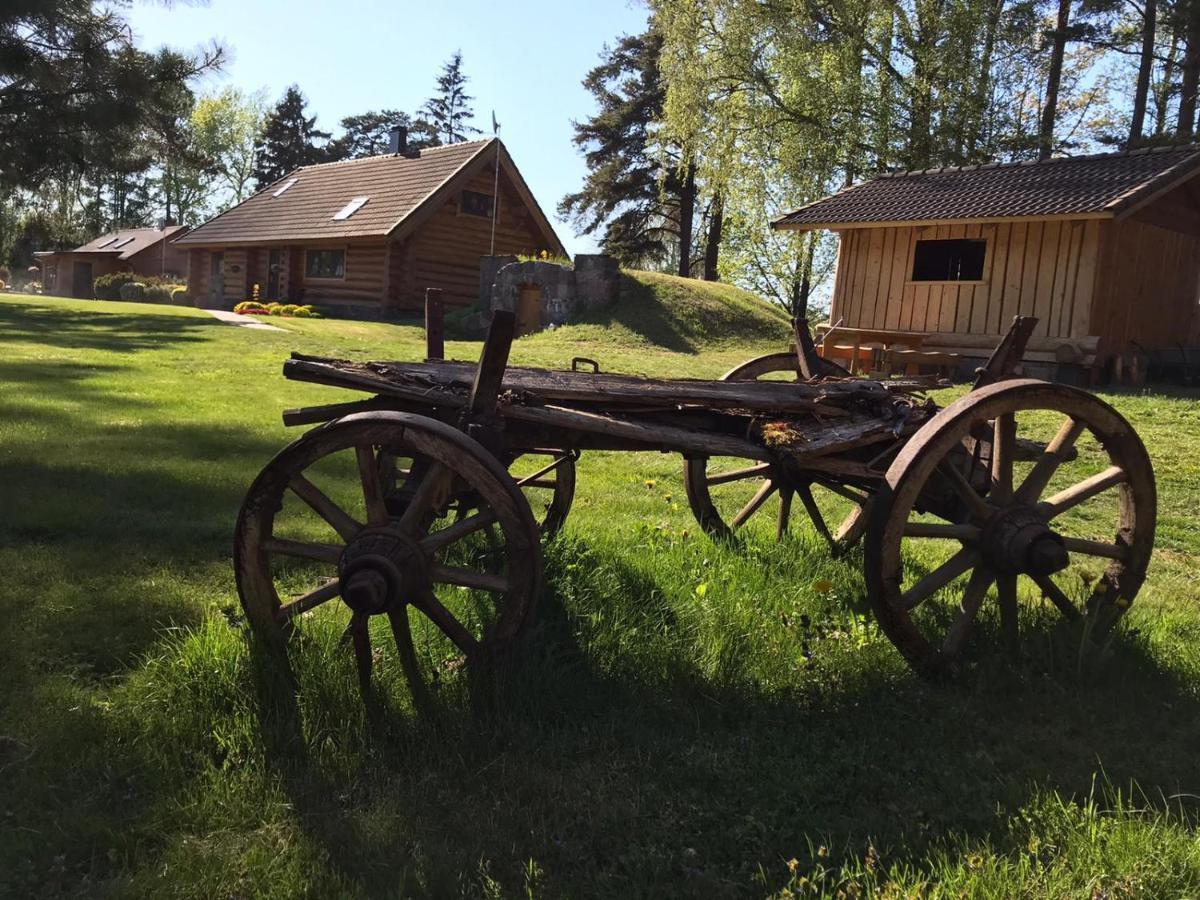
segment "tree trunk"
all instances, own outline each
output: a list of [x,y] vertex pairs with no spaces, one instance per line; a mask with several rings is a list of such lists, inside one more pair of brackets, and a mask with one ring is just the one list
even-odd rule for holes
[[1165,134],[1167,127],[1167,115],[1177,64],[1177,55],[1180,38],[1180,28],[1177,18],[1172,27],[1171,42],[1163,66],[1162,78],[1154,91],[1156,105],[1154,135],[1159,136]]
[[709,225],[705,249],[704,270],[704,281],[719,281],[718,267],[720,242],[722,238],[723,220],[723,201],[719,194],[714,197],[710,212]]
[[1045,99],[1039,131],[1039,161],[1049,158],[1053,149],[1058,98],[1068,33],[1070,10],[1070,0],[1059,0],[1057,18],[1053,38]]
[[688,163],[679,196],[679,263],[678,274],[683,277],[690,277],[693,222],[695,208],[696,190],[695,176],[696,172],[694,164]]
[[1154,45],[1157,23],[1157,11],[1156,0],[1145,0],[1142,41],[1139,68],[1134,97],[1130,132],[1127,147],[1132,148],[1140,142],[1143,135],[1148,97],[1154,60]]
[[792,318],[808,319],[808,307],[811,290],[811,280],[816,238],[814,233],[810,232],[806,235],[805,246],[798,261],[799,275],[792,280]]
[[1179,138],[1190,139],[1195,131],[1197,104],[1197,90],[1200,85],[1200,0],[1191,0],[1184,9],[1186,20],[1186,43],[1183,56],[1181,86],[1176,133]]

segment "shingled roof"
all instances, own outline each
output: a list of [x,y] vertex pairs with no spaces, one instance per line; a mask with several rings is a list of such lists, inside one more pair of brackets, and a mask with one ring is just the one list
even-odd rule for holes
[[[495,162],[494,147],[498,146],[503,169],[533,213],[534,218],[555,246],[562,246],[505,149],[496,138],[428,148],[410,156],[393,154],[300,167],[236,206],[201,225],[176,242],[182,245],[215,245],[273,243],[295,240],[392,236],[421,211],[444,202],[460,176],[470,177]],[[365,197],[366,201],[344,218],[334,217],[352,201]]]
[[997,164],[896,173],[866,181],[797,210],[772,223],[773,228],[794,230],[839,229],[870,225],[1056,217],[1104,218],[1115,217],[1195,175],[1200,168],[1200,147],[1191,145],[1140,150],[1124,153],[1055,158],[1046,161]]
[[[95,254],[103,256],[112,256],[119,260],[128,260],[138,253],[164,239],[170,240],[173,236],[187,230],[187,226],[175,225],[161,229],[120,229],[98,237],[89,242],[70,251],[57,251],[62,252]],[[41,255],[53,255],[54,251],[49,251]]]

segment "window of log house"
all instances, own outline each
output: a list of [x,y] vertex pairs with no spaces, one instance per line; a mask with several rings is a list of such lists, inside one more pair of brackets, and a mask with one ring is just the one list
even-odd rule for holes
[[492,196],[487,194],[468,190],[464,190],[461,195],[459,208],[460,214],[491,218],[494,209]]
[[983,277],[983,266],[986,253],[986,241],[970,239],[941,239],[937,240],[918,240],[915,245],[911,280],[917,282],[981,281]]
[[345,274],[345,250],[308,250],[306,257],[306,277],[313,278],[343,279]]

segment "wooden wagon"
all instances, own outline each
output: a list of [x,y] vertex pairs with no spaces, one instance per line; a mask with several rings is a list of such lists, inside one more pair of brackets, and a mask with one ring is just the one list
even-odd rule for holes
[[571,507],[580,452],[654,450],[682,455],[688,501],[702,529],[719,538],[758,528],[770,502],[777,537],[787,533],[793,514],[805,516],[836,554],[862,544],[866,589],[882,629],[916,670],[933,675],[955,672],[983,608],[998,617],[1003,635],[1016,645],[1023,611],[1042,600],[1068,618],[1087,617],[1092,637],[1110,629],[1139,591],[1150,559],[1155,525],[1155,483],[1146,450],[1130,425],[1110,406],[1083,390],[1014,376],[1034,320],[1018,318],[968,393],[940,410],[920,380],[874,381],[852,378],[817,356],[805,324],[796,327],[796,350],[753,359],[719,380],[655,379],[601,373],[593,362],[576,360],[570,372],[508,367],[513,316],[497,311],[477,365],[441,361],[364,363],[296,355],[284,364],[287,378],[367,392],[370,400],[287,411],[288,425],[320,424],[281,451],[254,480],[237,521],[235,573],[246,616],[259,636],[284,641],[302,618],[320,608],[348,608],[346,632],[364,688],[370,685],[373,659],[371,621],[388,622],[414,694],[459,662],[492,659],[512,647],[529,623],[542,580],[542,543],[561,527]]

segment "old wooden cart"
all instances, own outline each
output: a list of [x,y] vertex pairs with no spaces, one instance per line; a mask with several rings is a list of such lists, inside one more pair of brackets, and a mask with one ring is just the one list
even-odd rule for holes
[[1155,483],[1146,450],[1133,429],[1114,409],[1085,391],[1013,375],[1034,320],[1017,319],[968,394],[939,411],[920,381],[879,382],[849,378],[816,355],[805,325],[796,327],[797,350],[752,360],[718,381],[650,379],[588,371],[509,368],[513,316],[497,312],[477,366],[443,361],[359,363],[296,355],[284,365],[287,378],[369,392],[369,400],[285,412],[289,425],[322,423],[282,450],[253,482],[237,522],[235,560],[238,587],[248,620],[261,636],[284,639],[310,610],[348,608],[346,632],[364,686],[369,686],[373,661],[371,621],[397,641],[399,663],[415,692],[431,678],[509,649],[529,622],[542,577],[541,541],[561,526],[572,504],[577,456],[587,450],[653,450],[682,454],[687,497],[699,524],[713,536],[764,527],[769,502],[776,534],[785,534],[795,506],[837,554],[862,542],[867,593],[883,630],[912,665],[925,674],[954,671],[983,609],[1015,644],[1025,610],[1057,608],[1067,618],[1087,617],[1092,635],[1110,626],[1136,596],[1150,560],[1155,526]]

